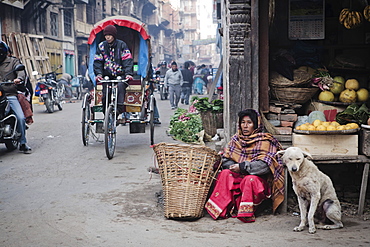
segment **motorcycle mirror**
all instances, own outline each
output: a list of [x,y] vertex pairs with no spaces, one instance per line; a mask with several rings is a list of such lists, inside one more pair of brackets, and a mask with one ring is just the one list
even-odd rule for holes
[[160,74],[160,71],[156,71],[155,74],[158,75]]
[[18,64],[13,71],[15,72],[25,70],[25,66],[22,64]]
[[60,65],[57,67],[58,69],[63,67],[64,66]]
[[39,74],[38,71],[32,71],[32,73],[30,73],[34,76],[37,76]]

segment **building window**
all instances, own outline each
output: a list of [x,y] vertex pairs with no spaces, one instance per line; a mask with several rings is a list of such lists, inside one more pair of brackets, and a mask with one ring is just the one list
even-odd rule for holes
[[58,14],[54,13],[51,12],[50,15],[50,34],[53,36],[58,36]]
[[77,6],[77,11],[76,16],[78,21],[83,21],[84,8],[85,4],[79,4],[75,5]]
[[67,36],[72,36],[72,11],[68,10],[64,10],[64,35]]
[[45,10],[39,10],[39,14],[38,23],[40,33],[46,34],[46,22],[47,24],[46,18],[46,14]]
[[86,16],[87,20],[86,18],[87,23],[92,24],[94,24],[95,23],[94,18],[95,20],[94,15],[94,8],[93,4],[90,4],[86,5]]

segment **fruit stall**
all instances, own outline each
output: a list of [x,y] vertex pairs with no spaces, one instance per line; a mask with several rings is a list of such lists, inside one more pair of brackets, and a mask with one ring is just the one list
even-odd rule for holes
[[[287,0],[283,1],[275,1],[274,18],[269,33],[269,92],[270,98],[269,111],[264,113],[266,118],[274,128],[274,133],[287,146],[292,144],[299,145],[296,137],[303,136],[298,142],[309,143],[314,138],[319,140],[318,144],[325,143],[323,139],[334,139],[343,134],[347,139],[351,136],[357,136],[351,139],[352,149],[346,153],[338,148],[334,150],[345,154],[363,154],[362,147],[367,145],[360,136],[362,132],[366,132],[370,115],[369,104],[370,69],[370,6],[367,1],[353,0]],[[318,152],[325,149],[317,148]]]
[[369,99],[370,75],[370,2],[357,0],[288,0],[284,1],[275,1],[275,16],[269,32],[269,111],[264,114],[269,123],[271,132],[277,137],[284,147],[295,146],[299,147],[313,155],[316,161],[323,164],[350,163],[364,164],[359,205],[363,207],[369,168],[370,146],[370,103]]

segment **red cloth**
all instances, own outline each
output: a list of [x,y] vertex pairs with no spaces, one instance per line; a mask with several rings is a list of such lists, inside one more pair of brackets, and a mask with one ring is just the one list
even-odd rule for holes
[[230,216],[235,217],[244,222],[254,222],[255,218],[254,214],[256,206],[260,204],[265,199],[271,197],[271,190],[266,180],[258,176],[252,175],[242,175],[233,172],[228,169],[225,169],[219,174],[216,185],[212,194],[205,206],[206,209],[213,219],[226,218]]
[[27,100],[24,94],[20,93],[18,93],[17,96],[19,102],[21,106],[23,112],[26,119],[26,123],[29,125],[33,123],[33,111],[32,111],[30,102],[28,101]]

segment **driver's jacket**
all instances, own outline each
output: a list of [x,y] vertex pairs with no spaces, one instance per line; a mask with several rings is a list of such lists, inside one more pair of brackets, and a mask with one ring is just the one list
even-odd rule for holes
[[133,75],[133,62],[132,55],[127,45],[124,41],[116,39],[112,45],[111,45],[106,41],[99,43],[96,53],[94,57],[94,62],[93,66],[95,75],[109,76],[110,79],[114,79],[116,76],[120,76]]

